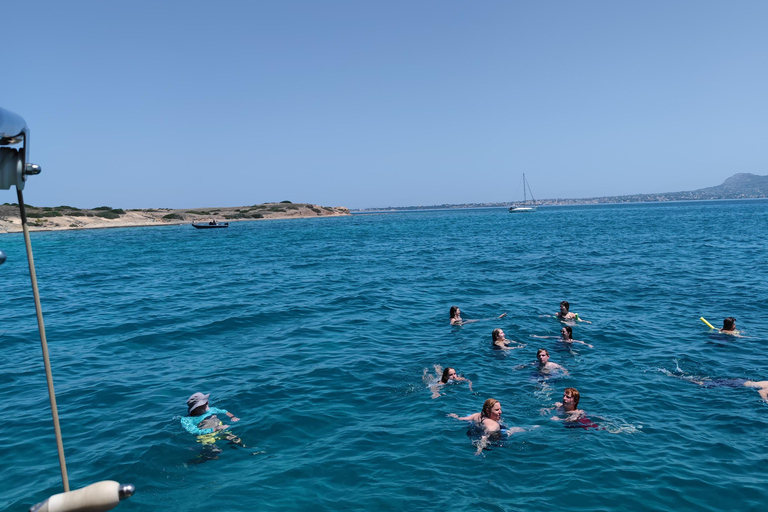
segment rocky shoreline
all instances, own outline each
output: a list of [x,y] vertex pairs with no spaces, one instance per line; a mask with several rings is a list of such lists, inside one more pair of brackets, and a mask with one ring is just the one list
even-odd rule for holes
[[[37,207],[26,205],[26,212],[30,231],[44,231],[170,225],[185,224],[195,222],[209,222],[212,218],[218,221],[233,222],[251,220],[259,220],[345,216],[351,215],[349,209],[344,207],[326,207],[312,204],[284,202],[277,203],[265,203],[251,206],[172,209],[134,209],[126,210],[104,206],[92,209],[81,209],[69,206],[47,207]],[[22,231],[18,204],[0,204],[0,233],[13,233]]]

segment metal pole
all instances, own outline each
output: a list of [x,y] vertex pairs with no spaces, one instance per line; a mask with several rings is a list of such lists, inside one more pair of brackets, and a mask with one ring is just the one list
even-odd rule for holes
[[27,221],[22,191],[17,188],[17,195],[30,272],[31,281],[37,317],[49,395],[62,477],[64,492],[70,492],[68,479],[62,439],[52,375],[41,305],[37,282],[31,243]]

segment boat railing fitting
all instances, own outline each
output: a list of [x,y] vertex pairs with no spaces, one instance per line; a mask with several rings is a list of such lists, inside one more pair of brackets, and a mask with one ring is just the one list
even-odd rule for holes
[[[12,185],[16,187],[21,224],[25,243],[42,350],[55,436],[56,440],[64,492],[53,496],[29,509],[34,512],[99,512],[112,509],[123,499],[131,496],[135,491],[134,485],[122,485],[114,481],[104,481],[95,483],[76,491],[70,492],[62,439],[45,330],[24,200],[22,192],[28,175],[37,175],[42,171],[39,165],[29,163],[29,130],[23,118],[10,111],[0,108],[0,189],[10,189]],[[0,265],[6,260],[6,254],[0,250]],[[20,149],[6,147],[23,143]]]

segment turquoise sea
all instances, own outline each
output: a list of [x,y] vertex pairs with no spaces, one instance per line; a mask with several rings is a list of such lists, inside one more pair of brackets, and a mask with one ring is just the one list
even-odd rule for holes
[[[204,231],[182,226],[32,233],[71,486],[75,489],[105,478],[136,485],[137,493],[115,510],[242,511],[265,510],[485,510],[657,510],[682,511],[763,510],[768,502],[767,430],[768,407],[751,388],[706,388],[667,374],[672,371],[695,377],[768,380],[763,313],[768,310],[768,201],[726,201],[654,204],[548,207],[534,214],[511,215],[502,209],[418,212],[315,219],[234,223],[229,229]],[[8,261],[1,266],[0,386],[4,415],[0,428],[0,509],[22,511],[62,488],[22,235],[0,235]],[[197,391],[211,393],[211,403],[243,418],[232,429],[248,447],[234,447],[220,440],[218,459],[206,460],[200,444],[179,426],[187,397]],[[502,401],[504,424],[527,428],[477,455],[464,423],[446,415],[476,413],[489,396]],[[546,411],[570,385],[580,390],[582,407],[601,429],[566,428]],[[530,335],[557,335],[561,324],[551,316],[562,299],[591,324],[574,325],[574,336],[595,346],[568,348],[553,339],[537,339]],[[447,385],[434,400],[422,374],[434,375],[434,365],[452,366],[474,384]],[[542,346],[571,376],[545,380],[521,364],[533,361]],[[490,349],[490,333],[497,326],[526,347],[504,353]],[[720,327],[725,316],[736,316],[743,339],[709,333],[699,316]],[[465,319],[488,319],[507,311],[508,317],[450,327],[448,310],[458,304]]]

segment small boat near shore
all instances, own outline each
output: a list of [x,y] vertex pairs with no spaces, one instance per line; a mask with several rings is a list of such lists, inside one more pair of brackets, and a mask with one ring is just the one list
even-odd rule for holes
[[199,223],[194,223],[193,221],[192,226],[197,229],[201,229],[222,228],[228,228],[229,226],[228,222],[221,222]]
[[[523,187],[524,199],[523,203],[517,203],[512,205],[509,209],[509,213],[529,213],[537,211],[537,205],[523,172]],[[531,198],[530,203],[527,197],[527,192],[530,192]]]

